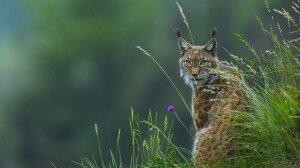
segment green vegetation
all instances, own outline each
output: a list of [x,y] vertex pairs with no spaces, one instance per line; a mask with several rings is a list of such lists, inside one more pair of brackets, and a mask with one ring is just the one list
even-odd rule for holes
[[[192,167],[192,162],[190,156],[191,154],[189,150],[179,147],[173,144],[172,140],[173,136],[172,131],[172,127],[173,123],[168,120],[166,115],[163,121],[157,113],[153,116],[150,110],[147,120],[141,121],[138,116],[135,116],[133,110],[132,111],[130,119],[131,139],[132,150],[131,153],[130,167],[136,167],[151,168],[158,167],[167,168],[184,167]],[[101,138],[98,127],[95,123],[95,129],[97,137],[101,164],[97,163],[94,155],[92,159],[87,158],[83,157],[80,163],[74,162],[79,165],[80,165],[84,168],[112,167],[126,167],[122,162],[121,153],[119,144],[120,140],[120,132],[119,130],[117,141],[117,147],[115,152],[110,151],[111,156],[111,160],[109,162],[105,162],[102,157],[102,152],[99,137]]]
[[[242,163],[250,167],[300,167],[300,132],[299,128],[300,120],[300,69],[299,54],[300,48],[298,35],[299,33],[299,25],[298,18],[294,19],[293,13],[289,13],[283,9],[281,10],[274,10],[276,14],[280,14],[287,19],[288,26],[290,31],[286,32],[278,23],[271,23],[270,27],[266,28],[260,19],[258,18],[262,31],[273,41],[273,48],[265,50],[263,53],[258,53],[251,45],[238,35],[240,39],[249,49],[252,53],[254,59],[242,62],[241,58],[235,57],[243,69],[243,73],[249,82],[249,89],[247,90],[249,97],[249,105],[250,113],[241,113],[235,116],[236,122],[236,137],[234,137],[239,153],[239,157],[232,160],[235,163]],[[299,1],[296,1],[292,7],[296,13],[294,15],[299,15]],[[269,4],[266,0],[266,6],[272,17],[273,12],[269,8]]]
[[[257,17],[263,32],[273,41],[273,48],[268,49],[263,52],[259,52],[253,47],[243,38],[239,35],[236,36],[248,47],[252,54],[252,59],[244,59],[229,53],[239,66],[239,68],[244,75],[248,84],[246,92],[249,97],[248,104],[249,112],[238,112],[234,117],[235,122],[234,127],[235,135],[232,139],[236,145],[238,156],[229,160],[221,160],[215,165],[211,165],[206,167],[300,167],[300,93],[299,89],[300,85],[300,66],[299,53],[300,49],[298,36],[300,32],[299,27],[299,23],[292,15],[285,10],[274,10],[274,12],[281,15],[286,18],[290,31],[286,32],[280,25],[273,20],[273,10],[271,10],[268,1],[265,1],[267,10],[272,18],[272,23],[266,28],[260,19]],[[181,167],[193,167],[190,150],[184,149],[173,144],[172,124],[166,116],[163,122],[158,122],[158,114],[153,117],[150,111],[147,121],[139,120],[139,118],[134,116],[133,111],[130,120],[130,124],[132,139],[132,149],[130,167],[158,168]],[[87,158],[82,158],[80,165],[84,168],[109,167],[126,167],[122,163],[119,144],[120,136],[119,132],[117,142],[117,149],[115,153],[111,152],[111,161],[107,163],[101,159],[101,166],[99,166],[95,158],[91,160]],[[295,15],[299,15],[299,0],[293,4]],[[145,54],[152,57],[148,52],[140,48]],[[98,138],[98,129],[96,129],[97,136]]]

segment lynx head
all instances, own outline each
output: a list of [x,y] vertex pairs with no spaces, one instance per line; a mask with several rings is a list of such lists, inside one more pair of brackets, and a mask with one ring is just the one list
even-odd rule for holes
[[219,75],[211,73],[211,69],[216,69],[219,67],[218,60],[216,56],[217,42],[215,38],[216,31],[217,30],[213,29],[212,34],[212,38],[205,45],[201,46],[193,46],[181,37],[179,30],[177,28],[177,34],[179,38],[178,43],[180,51],[181,56],[180,57],[179,62],[181,77],[183,77],[186,83],[187,84],[194,88],[198,86],[207,85],[211,84],[219,78]]

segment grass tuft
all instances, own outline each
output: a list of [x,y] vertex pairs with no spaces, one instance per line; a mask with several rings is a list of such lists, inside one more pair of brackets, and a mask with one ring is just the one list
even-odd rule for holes
[[[131,142],[132,150],[130,163],[129,167],[134,168],[142,167],[145,168],[155,168],[158,166],[164,168],[170,168],[193,167],[192,162],[189,156],[191,155],[190,151],[181,147],[174,145],[172,141],[173,137],[172,130],[173,120],[171,123],[166,116],[163,120],[158,114],[152,115],[152,112],[150,110],[147,120],[140,120],[138,116],[134,114],[133,109],[131,115],[129,119],[130,128],[132,137]],[[107,167],[120,168],[127,167],[122,162],[120,148],[119,143],[121,135],[121,131],[119,130],[117,138],[117,153],[109,152],[111,160],[104,162],[102,156],[101,148],[99,143],[98,144],[100,156],[100,160],[102,164],[101,167]],[[86,157],[81,157],[81,163],[73,162],[83,168],[98,168],[98,163],[94,156],[92,156],[92,160]],[[97,141],[100,142],[99,137],[98,127],[95,123],[95,130],[97,137]]]

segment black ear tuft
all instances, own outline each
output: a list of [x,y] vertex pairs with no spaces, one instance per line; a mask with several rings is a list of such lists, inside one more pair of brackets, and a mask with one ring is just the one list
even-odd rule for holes
[[212,38],[215,38],[217,30],[216,27],[213,27],[212,32]]
[[176,34],[178,37],[182,37],[180,32],[178,28],[176,28]]

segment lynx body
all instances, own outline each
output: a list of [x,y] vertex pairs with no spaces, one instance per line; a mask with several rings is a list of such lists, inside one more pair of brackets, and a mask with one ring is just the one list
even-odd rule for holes
[[234,144],[230,142],[230,137],[232,134],[232,115],[236,112],[242,112],[246,111],[245,103],[246,97],[243,91],[243,79],[236,69],[230,66],[226,66],[219,61],[216,55],[217,43],[215,36],[216,32],[213,29],[212,37],[206,45],[202,46],[193,46],[183,39],[178,31],[179,40],[178,42],[181,54],[179,61],[181,75],[184,79],[185,83],[189,85],[193,90],[192,97],[192,106],[193,118],[196,131],[195,140],[193,151],[193,156],[196,167],[201,167],[202,165],[211,164],[222,157],[230,157],[235,155]]

